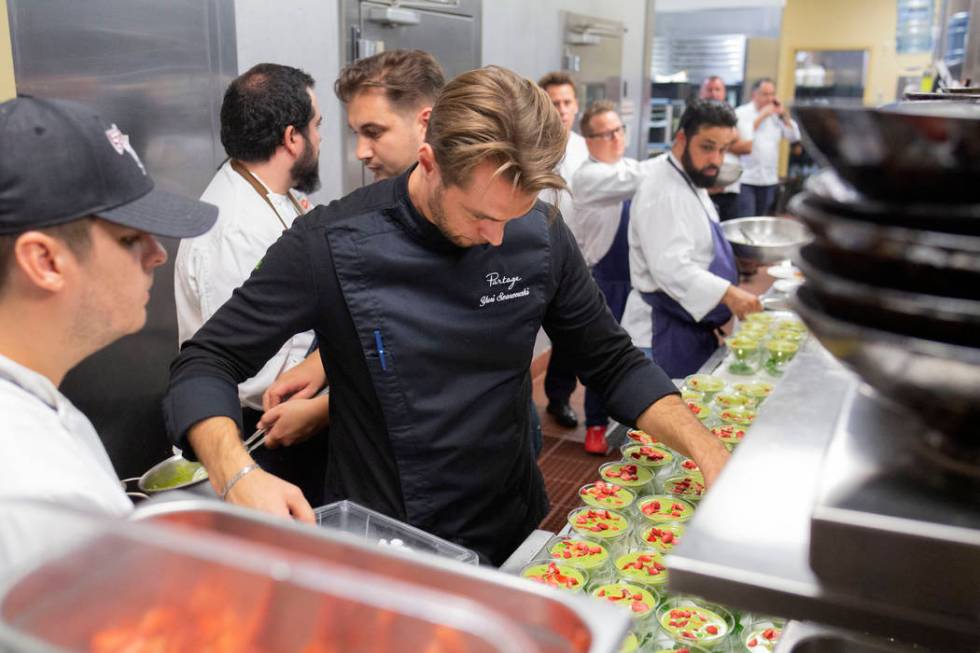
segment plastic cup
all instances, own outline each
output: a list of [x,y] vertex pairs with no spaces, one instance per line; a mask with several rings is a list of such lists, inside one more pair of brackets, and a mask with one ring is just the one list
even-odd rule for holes
[[722,606],[687,597],[675,597],[664,602],[658,610],[658,622],[664,635],[678,643],[696,645],[708,650],[720,650],[729,640],[736,627],[736,622],[733,614]]
[[629,429],[627,432],[627,437],[629,441],[639,444],[646,445],[657,444],[659,441],[654,437],[639,429]]
[[688,401],[686,404],[693,414],[703,423],[711,421],[713,419],[714,415],[710,405],[704,402]]
[[712,433],[722,441],[727,448],[731,451],[742,442],[749,428],[735,424],[724,424],[710,429]]
[[630,490],[621,486],[603,481],[598,481],[586,485],[579,489],[579,498],[587,505],[599,508],[607,508],[617,510],[628,510],[637,496]]
[[744,406],[734,406],[736,407],[726,408],[719,412],[719,417],[724,424],[728,424],[746,427],[750,426],[754,421],[757,414],[755,409]]
[[531,562],[522,568],[521,576],[535,582],[564,591],[577,592],[583,591],[588,581],[587,573],[570,566],[549,560]]
[[634,531],[633,539],[634,545],[640,548],[647,548],[656,550],[664,554],[668,553],[675,546],[680,543],[686,526],[681,523],[668,522],[654,525],[648,524],[638,524]]
[[628,488],[638,495],[652,491],[654,474],[654,470],[626,461],[621,461],[604,464],[599,467],[599,474],[604,481]]
[[622,552],[629,537],[630,531],[630,523],[623,513],[611,510],[585,507],[572,510],[569,514],[567,520],[572,529],[581,536],[590,539],[594,539],[604,544],[610,555],[616,555]]
[[722,391],[725,387],[725,381],[718,377],[713,376],[709,374],[694,374],[684,378],[684,389],[692,390],[704,393],[704,401],[711,401],[715,394]]
[[759,340],[746,336],[737,336],[726,339],[726,344],[734,359],[728,367],[728,371],[733,374],[740,375],[750,375],[756,373],[759,368],[759,359],[760,349]]
[[622,460],[657,471],[668,467],[672,465],[674,460],[674,455],[669,449],[662,445],[643,445],[628,443],[621,447]]
[[782,340],[774,339],[766,343],[766,348],[768,357],[764,365],[765,369],[770,375],[778,377],[782,375],[785,367],[793,358],[796,354],[799,348],[799,344],[788,340]]
[[692,503],[696,503],[700,501],[705,491],[705,487],[703,475],[698,471],[672,475],[664,479],[662,483],[662,489],[664,494],[682,498]]
[[745,651],[749,653],[772,653],[776,648],[785,624],[782,620],[765,617],[759,617],[751,620],[744,628],[740,638]]
[[634,621],[634,628],[655,617],[660,598],[655,592],[651,592],[649,587],[636,584],[620,581],[596,586],[591,593],[592,597],[599,600],[604,600],[628,612]]
[[715,407],[721,409],[736,406],[754,406],[754,402],[752,398],[736,392],[726,391],[716,395],[714,399]]
[[644,519],[646,524],[659,524],[671,522],[685,522],[691,519],[695,511],[695,506],[686,500],[664,494],[656,494],[643,497],[637,500],[636,507],[641,519],[642,524]]
[[668,573],[663,555],[653,548],[637,550],[620,556],[615,561],[616,574],[621,581],[630,584],[640,585],[650,591],[663,592],[667,583]]
[[733,385],[733,389],[740,394],[753,400],[753,406],[757,406],[763,402],[772,392],[774,388],[773,384],[762,381],[753,381],[755,382],[737,383]]
[[591,584],[610,582],[615,576],[611,558],[605,545],[598,541],[578,536],[566,536],[553,537],[546,547],[547,554],[554,561],[588,573]]

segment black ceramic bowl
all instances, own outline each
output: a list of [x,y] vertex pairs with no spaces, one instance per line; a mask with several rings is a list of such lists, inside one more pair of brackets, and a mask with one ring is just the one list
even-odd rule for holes
[[874,199],[899,204],[904,202],[952,204],[980,204],[980,105],[965,103],[910,103],[888,109],[842,106],[797,105],[792,109],[812,153],[832,167],[862,194]]

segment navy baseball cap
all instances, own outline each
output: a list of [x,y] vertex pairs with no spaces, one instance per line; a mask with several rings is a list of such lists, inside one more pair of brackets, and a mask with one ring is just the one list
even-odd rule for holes
[[31,229],[55,226],[93,215],[114,223],[138,229],[157,236],[187,238],[205,233],[216,221],[218,210],[215,206],[156,189],[128,138],[115,124],[103,121],[94,109],[74,102],[23,96],[0,104],[0,235],[18,234]]

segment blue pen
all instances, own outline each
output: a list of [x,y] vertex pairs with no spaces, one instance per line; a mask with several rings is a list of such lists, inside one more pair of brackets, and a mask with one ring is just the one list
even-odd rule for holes
[[384,346],[380,330],[374,330],[374,336],[376,345],[376,349],[378,353],[381,366],[383,371],[387,371],[387,367],[386,363]]

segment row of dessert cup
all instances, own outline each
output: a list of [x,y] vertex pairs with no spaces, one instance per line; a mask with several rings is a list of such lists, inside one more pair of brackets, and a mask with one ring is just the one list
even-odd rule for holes
[[[597,600],[606,600],[628,612],[632,621],[630,633],[621,651],[667,651],[682,647],[691,647],[692,653],[698,650],[731,653],[738,651],[750,651],[756,653],[773,650],[783,623],[772,619],[759,620],[740,615],[721,606],[694,597],[666,595],[663,589],[664,580],[657,584],[646,582],[640,575],[590,581],[588,571],[548,560],[534,561],[521,572],[526,575],[542,574],[550,580],[558,580],[568,591],[587,592]],[[651,550],[635,552],[632,556],[638,561],[656,561],[661,555]]]

